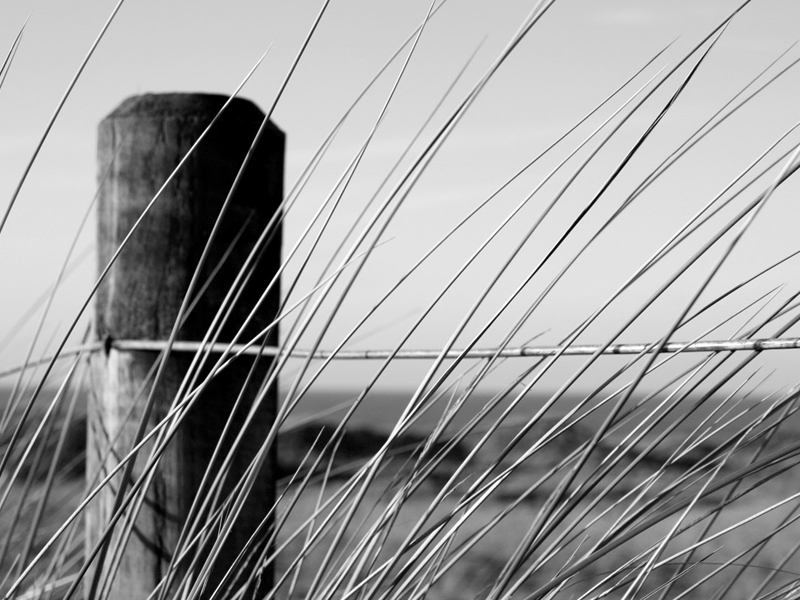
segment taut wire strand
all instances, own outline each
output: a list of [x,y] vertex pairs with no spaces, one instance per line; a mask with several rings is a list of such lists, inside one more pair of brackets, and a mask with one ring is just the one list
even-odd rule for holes
[[[779,350],[800,348],[800,338],[761,338],[753,339],[688,342],[669,342],[662,348],[661,353],[694,352],[723,352]],[[327,350],[310,351],[296,348],[289,353],[291,357],[323,359],[331,358],[347,360],[374,359],[385,359],[394,353],[394,358],[409,359],[421,359],[436,358],[441,350],[404,350],[397,352],[390,350],[342,350],[332,356],[332,352]],[[590,355],[598,351],[599,345],[572,345],[565,349],[560,346],[530,346],[503,348],[498,355],[503,358],[552,356],[563,350],[563,355]],[[166,341],[136,340],[113,340],[109,347],[119,351],[161,351],[165,348]],[[171,351],[186,352],[209,351],[213,353],[221,353],[230,347],[225,343],[205,344],[189,341],[174,341]],[[653,343],[612,344],[602,354],[629,354],[652,353],[656,347]],[[233,354],[276,356],[285,354],[279,347],[271,346],[264,347],[242,344],[235,344],[229,348]],[[497,348],[472,349],[463,356],[473,359],[490,358],[499,353]],[[454,349],[447,353],[447,358],[456,358],[462,355],[462,350]],[[99,350],[102,344],[96,344],[90,350]]]
[[[800,348],[800,338],[761,338],[755,339],[685,342],[669,342],[660,350],[662,354],[685,352],[707,352],[711,353],[749,351],[786,350]],[[504,358],[543,357],[552,356],[561,352],[563,356],[582,356],[594,354],[601,346],[580,344],[567,347],[557,346],[529,346],[505,348],[501,350],[494,348],[474,349],[465,353],[457,348],[447,352],[445,358],[484,359],[496,356]],[[290,358],[308,358],[310,354],[313,359],[368,360],[387,359],[390,355],[397,359],[412,360],[434,359],[440,355],[441,350],[403,350],[398,352],[384,349],[364,350],[343,350],[334,354],[331,350],[318,350],[313,353],[304,349],[296,349],[289,352]],[[227,350],[232,354],[271,356],[281,356],[287,353],[279,347],[236,344],[230,346],[225,343],[204,344],[192,341],[173,341],[171,352],[196,352],[201,350],[213,353],[221,353]],[[166,340],[115,340],[110,342],[99,341],[68,348],[60,353],[59,358],[66,358],[82,352],[95,352],[113,349],[117,351],[161,352],[166,346]],[[602,355],[632,355],[655,352],[655,343],[612,344],[603,351]],[[16,367],[0,372],[0,378],[16,373],[22,368]],[[32,362],[28,367],[34,367],[43,362],[48,362],[54,357],[47,357],[39,361]]]

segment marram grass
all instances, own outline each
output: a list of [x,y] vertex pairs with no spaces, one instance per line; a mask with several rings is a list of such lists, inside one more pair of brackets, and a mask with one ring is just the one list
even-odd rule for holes
[[[171,560],[151,598],[244,598],[271,573],[263,598],[355,599],[490,598],[660,598],[748,599],[796,598],[800,593],[797,405],[800,381],[773,383],[772,370],[798,347],[798,285],[790,275],[796,247],[752,260],[777,221],[792,219],[793,176],[800,165],[796,124],[759,147],[736,132],[738,117],[752,108],[769,113],[774,89],[792,76],[798,53],[793,48],[751,73],[753,77],[678,138],[671,134],[686,102],[716,74],[710,66],[738,22],[766,3],[748,2],[719,12],[718,23],[687,46],[666,45],[642,56],[627,78],[593,97],[588,110],[507,169],[476,202],[459,207],[451,220],[430,219],[420,236],[395,226],[419,193],[431,203],[426,177],[461,178],[440,167],[479,107],[528,41],[550,25],[549,14],[568,2],[534,2],[517,30],[487,62],[480,47],[441,85],[441,95],[414,127],[406,127],[378,174],[373,158],[409,80],[431,55],[424,44],[439,20],[449,18],[450,3],[432,4],[385,64],[369,76],[286,189],[281,215],[297,234],[285,237],[281,270],[280,345],[263,348],[267,334],[222,345],[211,330],[201,343],[114,341],[116,349],[189,354],[195,362],[166,416],[127,457],[149,444],[144,474],[121,491],[110,543],[93,547],[84,541],[83,512],[111,475],[84,473],[83,422],[92,388],[87,359],[103,347],[82,330],[95,289],[88,291],[67,332],[42,343],[74,246],[42,302],[29,351],[3,373],[8,392],[0,419],[0,589],[6,598],[113,597],[112,583],[161,451],[209,381],[242,356],[260,353],[274,358],[262,389],[280,383],[279,415],[270,431],[254,431],[262,448],[255,464],[223,494],[227,454],[208,472]],[[255,541],[231,562],[221,548],[253,481],[257,463],[278,446],[277,499]],[[7,235],[28,177],[81,76],[114,31],[120,0],[67,87],[4,208],[0,235]],[[263,108],[270,118],[281,106],[332,10],[324,1]],[[745,158],[716,192],[699,180],[724,153],[713,140],[732,129]],[[676,179],[696,178],[691,210],[669,211],[674,199],[659,185],[677,171]],[[0,70],[0,94],[25,44],[23,32],[11,38]],[[408,261],[389,267],[394,235],[411,237]],[[208,583],[213,564],[225,558],[231,573],[218,586]],[[228,95],[237,95],[269,60],[269,51]],[[648,210],[669,222],[669,231],[648,222]],[[328,387],[352,377],[352,384],[337,397]],[[252,270],[255,255],[237,268],[243,281]],[[390,313],[415,298],[412,313]],[[263,233],[264,241],[282,222],[276,217]],[[355,144],[335,146],[343,135],[355,136]],[[234,290],[217,315],[225,319]]]

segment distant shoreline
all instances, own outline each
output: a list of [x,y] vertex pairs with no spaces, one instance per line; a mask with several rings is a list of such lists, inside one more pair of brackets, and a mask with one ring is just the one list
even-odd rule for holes
[[[395,426],[413,392],[378,390],[369,393],[364,402],[354,413],[349,422],[348,427],[372,430],[385,433]],[[298,423],[307,423],[316,420],[331,423],[340,420],[359,395],[360,390],[335,389],[327,392],[311,391],[303,398],[287,420],[284,428],[290,428]],[[492,399],[492,393],[478,392],[469,399],[448,428],[451,432],[464,424]],[[537,405],[550,397],[553,392],[527,396],[507,417],[508,425],[526,420],[535,413]],[[445,408],[449,396],[442,399],[416,422],[410,426],[410,430],[419,433],[429,429],[438,419]],[[579,394],[568,394],[557,402],[547,414],[547,418],[560,417],[585,397]],[[583,420],[583,426],[593,429],[602,422],[605,412],[597,411]],[[699,424],[703,414],[710,412],[717,402],[713,399],[690,421],[693,425],[682,425],[681,429]],[[54,397],[56,389],[44,388],[37,405],[43,408]],[[2,385],[0,389],[0,402],[4,406],[13,387]],[[800,429],[800,416],[796,415],[789,420],[790,429]],[[499,417],[501,409],[495,408],[486,419],[486,423]],[[501,403],[501,407],[506,407],[514,396],[510,395]],[[84,412],[85,402],[79,402],[79,413]],[[280,402],[285,401],[285,390],[281,390]],[[747,405],[756,404],[756,399]],[[630,402],[639,401],[640,396]]]

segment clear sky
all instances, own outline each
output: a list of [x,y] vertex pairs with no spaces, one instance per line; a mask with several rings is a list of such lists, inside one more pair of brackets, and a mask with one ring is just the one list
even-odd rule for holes
[[[594,118],[499,196],[429,261],[364,328],[350,348],[391,348],[465,259],[564,156],[661,68],[670,69],[740,2],[732,0],[645,2],[635,0],[558,0],[498,71],[401,208],[323,345],[330,348],[407,268],[457,222],[671,42],[675,44]],[[241,94],[268,108],[322,2],[313,1],[271,2],[248,0],[126,0],[68,100],[25,183],[0,241],[0,340],[0,367],[10,367],[22,360],[37,318],[10,337],[54,278],[95,190],[96,124],[124,99],[137,93],[175,91],[231,93],[265,50],[271,52]],[[554,344],[586,316],[693,214],[800,118],[800,78],[794,68],[701,143],[610,226],[513,339],[516,344],[544,332],[537,342]],[[497,57],[535,3],[516,0],[450,0],[427,26],[381,126],[304,283],[307,289],[353,218],[361,211],[474,50],[476,55],[410,154],[417,152]],[[796,0],[754,0],[731,24],[674,107],[610,191],[478,346],[494,344],[643,177],[796,40],[800,6]],[[290,188],[320,142],[375,72],[425,18],[427,2],[332,1],[275,110],[274,121],[287,133],[286,188]],[[0,94],[0,204],[4,210],[56,105],[114,4],[108,0],[17,0],[0,8],[0,51],[6,52],[29,12],[30,21]],[[521,281],[590,198],[688,72],[684,66],[592,162],[512,264],[456,345],[460,348]],[[486,284],[579,162],[573,162],[522,210],[440,303],[405,347],[438,348],[447,339]],[[797,185],[794,181],[775,196],[712,285],[708,299],[797,249]],[[353,114],[286,223],[284,249],[291,248],[309,219],[364,140],[400,69],[397,60]],[[602,342],[685,258],[751,198],[752,193],[735,201],[684,250],[612,307],[581,341]],[[75,266],[46,322],[41,346],[54,343],[70,322],[94,280],[93,220],[79,239]],[[619,339],[639,343],[663,332],[688,298],[692,285],[679,285]],[[784,282],[775,303],[799,291],[796,259],[728,301],[717,321]],[[798,350],[763,358],[777,386],[793,381]],[[364,367],[351,363],[333,370],[328,383],[346,387],[364,373]],[[423,373],[424,365],[417,364],[387,373],[386,386],[400,386]],[[684,278],[695,286],[720,254],[713,252]],[[755,314],[753,309],[707,338],[724,340]],[[793,47],[769,73],[774,74],[800,56]],[[777,148],[774,158],[800,141],[796,131]],[[707,320],[676,337],[685,340],[710,325]],[[577,363],[566,360],[556,379]]]

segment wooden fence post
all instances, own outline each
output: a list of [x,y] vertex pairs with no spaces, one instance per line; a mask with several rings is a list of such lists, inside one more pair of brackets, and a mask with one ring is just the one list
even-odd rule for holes
[[[97,292],[96,329],[100,340],[167,340],[191,278],[228,191],[265,115],[250,101],[237,99],[228,107],[154,205]],[[99,125],[98,158],[101,187],[98,211],[98,261],[102,270],[156,192],[224,104],[224,96],[193,94],[165,94],[130,97]],[[134,526],[112,586],[103,590],[111,599],[144,599],[166,575],[179,534],[224,427],[253,364],[253,358],[239,359],[204,392],[167,448]],[[248,219],[246,228],[179,331],[178,340],[201,340],[244,261],[282,199],[284,134],[270,123],[253,157],[221,225],[220,234],[202,271],[202,282],[209,278]],[[137,397],[158,354],[154,352],[126,351],[109,342],[95,358],[93,396],[90,400],[87,463],[87,478],[107,473],[131,447],[150,388]],[[210,576],[211,591],[229,563],[267,514],[274,502],[274,451],[266,462],[232,534],[223,559]],[[279,268],[281,239],[277,230],[218,340],[229,342]],[[239,481],[274,420],[277,390],[271,389],[249,432],[248,440],[234,462],[227,482]],[[164,418],[192,359],[191,353],[174,353],[157,390],[148,429]],[[109,520],[119,476],[90,507],[86,523],[86,548],[92,550]],[[259,359],[253,380],[246,386],[242,408],[233,415],[234,438],[263,380],[270,360]],[[246,330],[245,340],[265,328],[277,313],[280,291],[276,288]],[[130,484],[136,481],[150,450],[149,444],[139,453]],[[88,593],[97,566],[93,566],[83,584]],[[272,330],[268,344],[277,343],[277,328]],[[262,575],[262,583],[270,585],[270,571]],[[179,567],[184,574],[191,556]],[[113,561],[109,551],[106,566]]]

